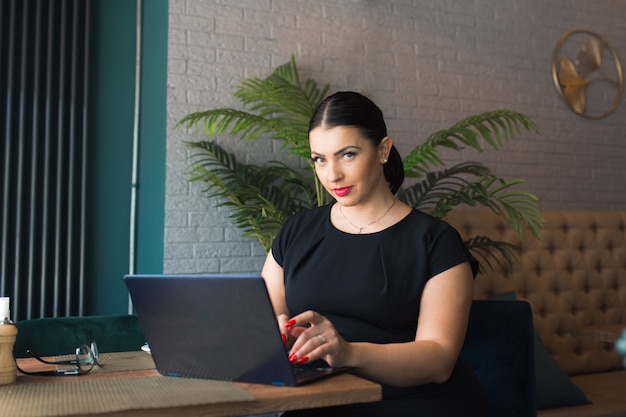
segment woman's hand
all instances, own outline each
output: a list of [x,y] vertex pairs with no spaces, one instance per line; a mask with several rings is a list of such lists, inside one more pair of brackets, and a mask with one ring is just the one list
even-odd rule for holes
[[332,367],[338,367],[347,366],[348,360],[351,353],[351,345],[342,338],[329,320],[325,317],[313,311],[306,311],[290,319],[283,315],[278,318],[281,331],[286,330],[287,339],[286,343],[289,347],[291,340],[294,340],[290,352],[289,359],[291,363],[307,363],[322,358]]
[[277,320],[279,328],[283,342],[288,349],[290,349],[300,333],[299,328],[293,328],[287,325],[290,319],[288,315],[284,314],[277,315]]

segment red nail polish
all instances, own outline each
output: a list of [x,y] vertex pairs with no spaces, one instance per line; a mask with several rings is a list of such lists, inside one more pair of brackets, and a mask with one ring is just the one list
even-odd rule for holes
[[301,364],[307,362],[309,360],[308,356],[305,356],[303,357],[297,361]]
[[292,364],[296,362],[297,360],[297,356],[295,354],[291,353],[288,358],[290,363]]
[[287,342],[287,335],[285,334],[281,334],[282,340],[285,345]]
[[292,320],[289,320],[286,324],[287,327],[291,327],[295,325],[296,321],[294,319],[290,319]]

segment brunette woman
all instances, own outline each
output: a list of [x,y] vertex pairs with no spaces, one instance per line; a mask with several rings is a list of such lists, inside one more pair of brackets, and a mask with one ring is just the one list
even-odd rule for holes
[[290,350],[290,361],[303,363],[321,358],[334,367],[352,366],[356,374],[383,384],[383,400],[379,402],[285,413],[284,416],[423,416],[484,417],[489,414],[485,394],[473,373],[459,358],[466,331],[473,290],[473,280],[478,267],[456,231],[446,223],[401,203],[395,196],[404,179],[402,160],[388,135],[382,112],[371,100],[356,92],[339,92],[326,98],[315,112],[309,124],[310,150],[318,178],[335,200],[332,204],[296,214],[288,220],[274,242],[263,269],[263,273],[283,337]]

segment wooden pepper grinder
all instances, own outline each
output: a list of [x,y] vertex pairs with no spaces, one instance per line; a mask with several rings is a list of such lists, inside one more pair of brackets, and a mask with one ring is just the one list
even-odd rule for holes
[[16,379],[16,375],[17,371],[16,364],[13,354],[13,348],[18,330],[14,323],[10,319],[10,299],[7,297],[0,297],[0,385],[15,383]]

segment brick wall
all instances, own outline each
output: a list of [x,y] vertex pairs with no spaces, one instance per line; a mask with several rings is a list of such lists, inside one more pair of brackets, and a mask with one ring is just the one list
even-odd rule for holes
[[[380,105],[388,123],[389,132],[403,155],[433,132],[471,114],[505,107],[530,115],[540,130],[539,135],[523,134],[507,144],[504,150],[462,154],[462,160],[481,160],[505,178],[526,178],[525,189],[539,196],[542,209],[626,209],[626,137],[626,103],[605,119],[591,120],[574,115],[557,96],[550,73],[552,52],[559,38],[569,30],[582,28],[598,32],[610,42],[622,59],[626,61],[626,2],[619,0],[588,1],[576,0],[485,0],[463,1],[439,0],[375,0],[170,0],[168,91],[168,126],[172,126],[187,113],[210,108],[238,105],[232,97],[233,86],[247,76],[265,77],[294,53],[303,79],[313,78],[321,84],[330,83],[333,91],[346,88],[363,92]],[[164,271],[173,272],[260,271],[265,254],[255,240],[241,238],[239,230],[228,221],[227,214],[202,194],[200,184],[188,184],[187,150],[183,142],[202,138],[193,132],[171,129],[168,133]],[[220,137],[220,143],[247,160],[277,159],[275,144],[265,140],[252,144]],[[450,153],[448,161],[459,161],[458,155]]]

